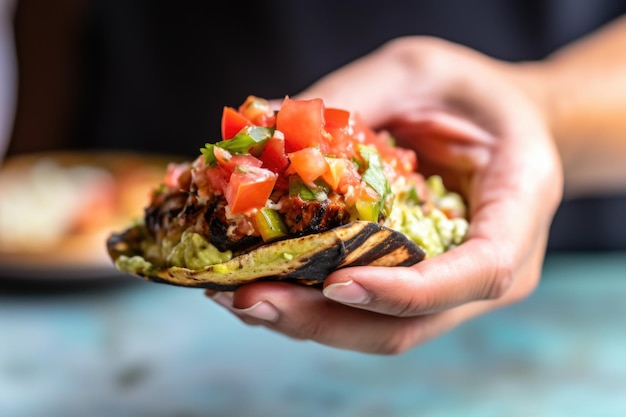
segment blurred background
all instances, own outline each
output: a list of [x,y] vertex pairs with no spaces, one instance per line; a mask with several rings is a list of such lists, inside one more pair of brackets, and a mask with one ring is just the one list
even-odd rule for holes
[[[250,94],[269,98],[293,95],[323,75],[395,37],[412,34],[435,35],[472,47],[497,58],[513,61],[540,60],[555,49],[599,27],[626,11],[626,5],[621,0],[515,0],[504,3],[494,0],[455,1],[449,0],[395,1],[391,6],[384,1],[350,2],[318,1],[314,3],[279,1],[255,2],[223,2],[218,10],[206,1],[184,1],[179,6],[163,0],[59,0],[53,3],[41,0],[4,0],[4,79],[12,78],[9,41],[12,4],[14,11],[16,60],[19,71],[16,83],[3,82],[4,135],[10,138],[8,154],[57,149],[107,149],[167,153],[196,156],[200,146],[219,137],[219,116],[224,105],[238,106]],[[554,223],[550,249],[609,249],[626,246],[625,220],[626,198],[597,196],[564,203]],[[19,92],[14,110],[8,102],[17,85]],[[15,125],[8,121],[15,110]]]
[[[530,301],[469,324],[423,348],[395,358],[377,358],[288,340],[260,329],[247,328],[203,298],[199,291],[162,287],[119,276],[100,264],[91,268],[69,264],[43,269],[12,267],[0,255],[0,416],[146,415],[157,416],[312,415],[399,416],[432,415],[520,415],[625,415],[626,406],[619,395],[626,389],[623,319],[626,236],[626,196],[596,196],[563,202],[553,224],[544,282]],[[615,0],[542,0],[300,1],[228,2],[141,0],[0,0],[0,140],[6,161],[34,153],[57,151],[155,153],[193,158],[204,143],[218,140],[222,106],[237,106],[250,94],[270,98],[296,94],[320,77],[398,36],[414,34],[440,36],[508,61],[537,60],[626,12],[626,2]],[[41,257],[25,257],[31,267]]]

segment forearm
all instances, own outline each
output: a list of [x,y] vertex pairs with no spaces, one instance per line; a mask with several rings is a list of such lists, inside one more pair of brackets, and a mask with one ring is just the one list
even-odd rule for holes
[[558,147],[563,161],[566,194],[570,196],[594,193],[609,193],[626,190],[626,48],[626,18],[620,18],[610,25],[560,50],[542,62],[512,65],[512,73],[524,89],[542,109]]

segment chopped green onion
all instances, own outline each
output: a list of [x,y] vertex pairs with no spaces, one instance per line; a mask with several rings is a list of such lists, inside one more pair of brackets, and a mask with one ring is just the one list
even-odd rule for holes
[[362,220],[374,222],[378,222],[379,218],[380,209],[380,205],[376,202],[367,201],[363,200],[357,200],[355,204],[356,209],[360,220]]
[[266,207],[259,209],[255,217],[256,225],[264,242],[275,240],[285,236],[289,233],[287,227],[278,211]]
[[289,194],[292,196],[300,196],[301,199],[305,201],[325,200],[330,191],[330,187],[326,183],[321,180],[315,182],[316,187],[312,188],[306,185],[302,179],[297,175],[289,175]]

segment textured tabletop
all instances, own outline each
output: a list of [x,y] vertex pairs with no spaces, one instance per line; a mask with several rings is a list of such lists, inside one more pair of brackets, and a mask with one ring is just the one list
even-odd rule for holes
[[0,417],[199,416],[275,417],[342,416],[356,417],[437,416],[626,416],[626,253],[602,254],[553,254],[548,257],[539,289],[524,302],[469,322],[442,337],[399,356],[373,356],[334,349],[307,342],[291,340],[261,328],[248,327],[203,297],[202,291],[143,282],[130,276],[128,283],[89,287],[76,291],[3,291],[0,295]]

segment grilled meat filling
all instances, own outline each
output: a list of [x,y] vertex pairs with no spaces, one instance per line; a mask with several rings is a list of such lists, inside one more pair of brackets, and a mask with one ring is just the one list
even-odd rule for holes
[[[244,253],[257,247],[263,242],[259,235],[241,233],[242,230],[251,230],[251,228],[243,228],[235,222],[227,219],[224,205],[221,205],[218,209],[213,211],[207,210],[205,214],[205,220],[208,225],[208,241],[221,251],[225,251],[229,250],[236,254]],[[240,220],[244,220],[242,217]]]
[[150,232],[155,241],[159,242],[172,233],[173,230],[179,231],[179,227],[176,227],[176,220],[178,215],[182,212],[186,205],[188,197],[188,193],[184,191],[172,191],[174,192],[161,193],[155,192],[152,197],[150,204],[145,210],[145,217],[144,215],[146,229]]
[[[247,252],[260,246],[263,242],[260,236],[254,232],[254,228],[244,216],[227,216],[225,198],[217,195],[207,201],[201,201],[195,192],[169,189],[153,196],[151,203],[145,210],[145,220],[146,228],[157,243],[168,237],[179,237],[183,231],[190,228],[203,236],[220,251],[232,251],[235,255]],[[278,205],[291,236],[298,236],[319,233],[349,223],[351,219],[342,195],[330,193],[327,200],[304,200],[299,196],[283,196]]]
[[349,223],[351,219],[343,198],[344,197],[336,193],[329,193],[328,199],[320,201],[314,200],[303,200],[299,195],[283,197],[281,211],[284,215],[286,224],[289,228],[291,234],[298,235],[303,235],[323,232],[323,231]]

